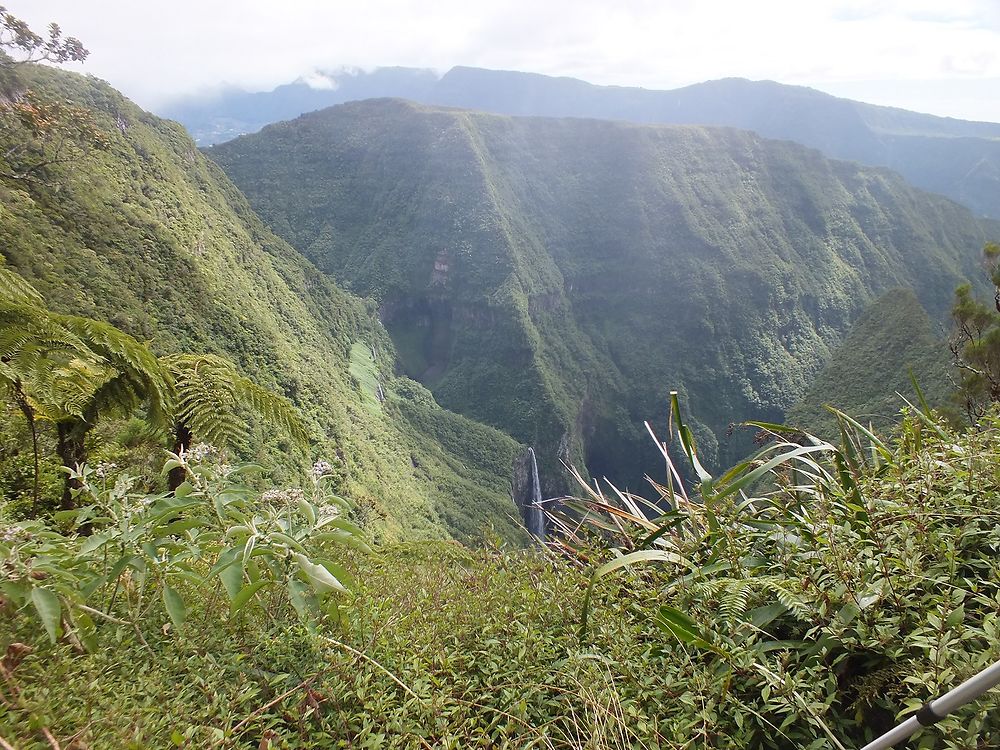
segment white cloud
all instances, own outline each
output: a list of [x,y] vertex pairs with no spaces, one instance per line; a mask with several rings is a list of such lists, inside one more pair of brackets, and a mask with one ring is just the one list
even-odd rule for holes
[[338,85],[336,80],[328,75],[320,71],[313,71],[305,75],[301,76],[300,80],[314,90],[335,90]]
[[[53,19],[68,33],[80,37],[93,54],[84,69],[105,78],[148,107],[174,95],[227,83],[258,90],[342,66],[404,65],[444,70],[459,64],[576,76],[596,83],[668,88],[724,76],[763,78],[817,87],[874,82],[869,100],[895,98],[894,85],[906,82],[959,80],[981,84],[976,116],[1000,120],[1000,99],[988,81],[1000,78],[1000,3],[992,0],[766,0],[760,2],[689,0],[381,0],[348,3],[341,0],[208,0],[159,3],[125,0],[5,0],[10,10],[40,28]],[[971,116],[957,100],[920,98],[912,107],[957,116]]]

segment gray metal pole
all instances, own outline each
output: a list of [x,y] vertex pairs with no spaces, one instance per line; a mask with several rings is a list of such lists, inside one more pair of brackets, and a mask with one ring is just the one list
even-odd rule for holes
[[923,728],[937,722],[959,707],[978,698],[992,688],[1000,683],[1000,660],[942,696],[926,704],[914,715],[893,729],[862,748],[862,750],[885,750],[905,740]]

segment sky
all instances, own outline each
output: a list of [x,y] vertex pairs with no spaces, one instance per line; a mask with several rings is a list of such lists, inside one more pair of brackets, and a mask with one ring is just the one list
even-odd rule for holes
[[269,89],[319,71],[396,65],[447,70],[455,64],[577,77],[593,83],[666,89],[731,76],[809,86],[840,96],[946,116],[1000,122],[1000,0],[480,0],[197,0],[2,0],[7,9],[39,30],[55,20],[67,35],[77,36],[92,53],[86,62],[69,67],[103,78],[152,111],[175,97],[230,85],[254,91]]

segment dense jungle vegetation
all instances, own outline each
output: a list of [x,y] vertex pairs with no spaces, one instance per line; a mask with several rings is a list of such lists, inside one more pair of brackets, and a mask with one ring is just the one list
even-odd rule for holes
[[[1000,656],[1000,417],[1000,304],[979,301],[980,290],[1000,287],[1000,247],[986,243],[987,284],[970,285],[988,229],[955,204],[911,190],[894,175],[824,160],[813,152],[734,131],[515,120],[382,101],[346,107],[280,126],[213,154],[247,187],[280,239],[179,126],[143,112],[103,82],[2,57],[0,69],[0,748],[660,748],[854,748]],[[547,483],[568,493],[548,506],[549,544],[529,546],[510,495],[511,465],[528,444],[547,446]],[[970,749],[996,745],[1000,724],[994,693],[921,734],[916,746]],[[733,428],[746,451],[725,471],[718,435],[738,412],[775,418]],[[28,51],[73,60],[78,42],[22,33]],[[933,326],[950,309],[955,327],[949,349]],[[793,403],[808,433],[776,423]],[[815,404],[843,398],[862,418]],[[302,185],[288,184],[282,165],[301,170]],[[589,478],[604,468],[616,484]]]
[[[485,518],[494,518],[499,531],[512,539],[520,533],[511,525],[506,470],[518,445],[498,432],[441,410],[421,386],[393,376],[393,346],[366,303],[341,291],[262,225],[233,185],[194,146],[180,127],[147,114],[100,81],[37,67],[20,71],[21,83],[42,106],[72,100],[101,139],[91,143],[88,133],[69,133],[69,159],[46,165],[38,178],[0,181],[0,247],[9,267],[33,284],[53,311],[102,319],[147,343],[155,354],[205,353],[225,356],[253,380],[290,398],[302,411],[313,447],[298,453],[265,423],[254,426],[238,455],[274,468],[276,481],[293,480],[318,457],[334,465],[336,485],[377,521],[374,528],[390,537],[478,536]],[[4,122],[3,142],[30,146],[7,156],[11,172],[42,162],[61,134],[35,133],[18,113],[7,111]],[[14,477],[24,454],[6,450],[7,477]],[[24,440],[15,421],[10,446]],[[123,438],[126,444],[140,439],[131,433]],[[378,401],[379,383],[386,399]]]
[[661,415],[668,390],[676,386],[690,403],[706,461],[720,465],[740,459],[753,447],[728,430],[737,418],[781,421],[867,307],[890,288],[911,287],[936,322],[946,317],[956,285],[978,276],[977,254],[996,229],[947,199],[916,191],[891,172],[825,159],[814,150],[732,129],[654,126],[579,119],[515,118],[417,105],[396,100],[367,100],[315,112],[208,149],[275,232],[350,290],[376,299],[406,374],[423,382],[444,406],[496,427],[537,450],[547,494],[565,492],[561,460],[640,491],[655,456],[641,423]]
[[[888,443],[840,415],[845,437],[839,446],[800,436],[788,443],[775,427],[761,456],[683,499],[678,491],[675,509],[654,521],[630,511],[642,498],[581,492],[576,508],[589,510],[590,525],[562,538],[563,554],[514,549],[490,539],[476,549],[445,542],[395,544],[368,551],[357,536],[325,539],[315,524],[339,504],[320,485],[296,498],[256,493],[238,483],[242,470],[199,455],[185,464],[191,490],[180,497],[144,497],[121,475],[112,486],[100,472],[87,476],[82,497],[97,513],[88,536],[72,535],[66,520],[6,522],[3,539],[6,641],[0,719],[4,739],[23,747],[45,747],[55,740],[76,747],[852,747],[889,727],[895,719],[1000,657],[998,634],[996,463],[1000,426],[991,418],[974,431],[956,432],[921,411],[913,411]],[[993,696],[924,732],[919,747],[977,748],[999,735]],[[247,565],[220,545],[249,539],[252,526],[257,548]],[[777,458],[771,481],[753,485],[764,459]],[[334,543],[337,557],[312,564],[293,548],[328,556]],[[303,576],[287,578],[280,561],[293,557]],[[219,521],[206,519],[222,504]]]

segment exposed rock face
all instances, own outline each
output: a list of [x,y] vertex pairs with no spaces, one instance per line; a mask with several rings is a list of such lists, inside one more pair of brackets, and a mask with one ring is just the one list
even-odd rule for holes
[[515,458],[513,465],[512,490],[512,497],[520,513],[526,528],[531,535],[538,540],[544,542],[546,535],[546,522],[544,512],[542,508],[542,497],[539,479],[537,462],[533,448],[529,447],[524,453]]

